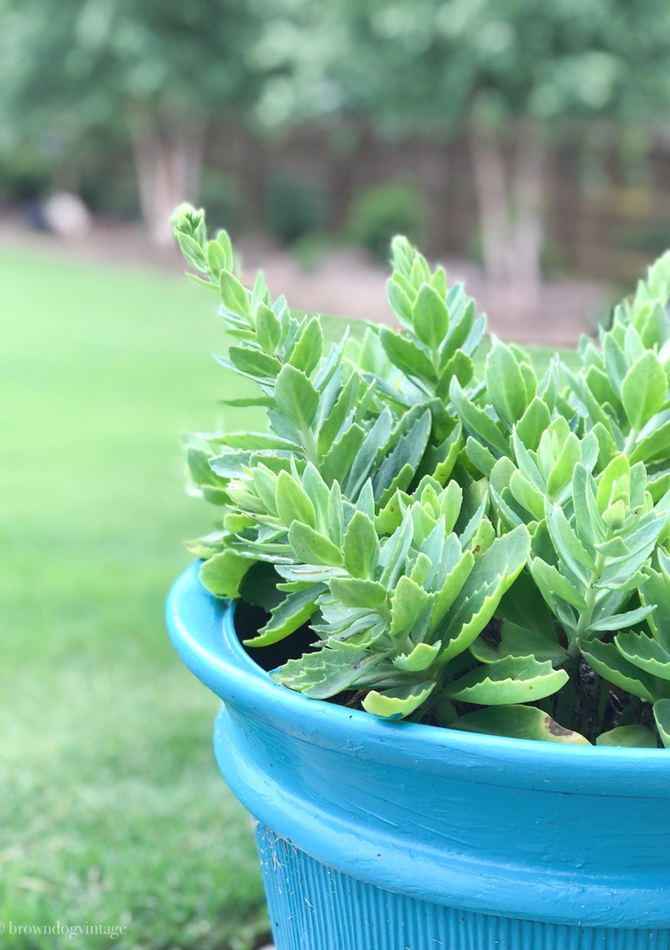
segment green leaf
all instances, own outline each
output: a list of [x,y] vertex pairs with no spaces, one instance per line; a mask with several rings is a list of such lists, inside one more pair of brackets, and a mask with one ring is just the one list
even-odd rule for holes
[[486,386],[493,405],[498,415],[507,425],[511,429],[513,425],[521,419],[527,409],[527,397],[526,386],[518,363],[512,351],[502,343],[498,342],[493,347],[487,357],[485,367],[485,376]]
[[283,598],[283,594],[277,586],[281,579],[273,564],[266,562],[260,561],[253,564],[244,576],[239,586],[240,597],[249,604],[261,607],[267,611],[277,607]]
[[425,452],[417,475],[429,474],[442,485],[446,484],[452,472],[461,448],[462,426],[460,421],[448,437],[438,446],[428,446]]
[[492,618],[507,585],[507,575],[505,571],[501,575],[478,586],[475,593],[470,595],[463,602],[463,587],[456,601],[457,607],[453,607],[445,619],[438,627],[438,634],[446,644],[440,658],[443,665],[469,648]]
[[670,420],[667,421],[637,443],[630,457],[631,464],[642,461],[648,464],[657,460],[666,459],[670,453]]
[[609,463],[618,453],[617,445],[610,431],[600,422],[595,424],[592,430],[598,441],[598,469],[604,469]]
[[318,317],[314,316],[308,323],[294,347],[288,362],[297,369],[308,375],[312,372],[319,362],[323,353],[323,332]]
[[458,730],[530,740],[557,742],[580,745],[590,745],[589,741],[582,735],[561,726],[548,715],[536,707],[519,705],[508,705],[483,709],[460,717],[449,725]]
[[273,398],[265,396],[257,396],[259,397],[238,398],[221,400],[221,404],[237,408],[260,407],[275,407],[275,402]]
[[640,724],[626,726],[620,726],[602,734],[596,738],[596,745],[604,747],[658,748],[658,741],[655,735],[647,728]]
[[256,335],[258,342],[266,354],[273,354],[277,347],[281,333],[281,324],[273,310],[263,302],[260,302],[256,311],[255,317],[256,329]]
[[[294,443],[274,435],[265,433],[241,432],[239,433],[231,433],[211,439],[212,444],[222,444],[234,449],[251,452],[269,450],[294,450],[299,447]],[[212,463],[216,460],[212,458]]]
[[[555,642],[555,622],[553,616],[541,595],[528,569],[524,568],[520,573],[514,584],[504,596],[496,612],[497,617],[525,629],[541,634],[551,642]],[[505,632],[505,626],[503,626],[503,637]]]
[[579,640],[578,644],[584,658],[593,669],[597,673],[610,683],[621,688],[646,701],[651,702],[658,698],[657,690],[653,678],[626,660],[613,643],[607,644],[597,640],[586,642]]
[[437,378],[435,370],[431,361],[427,354],[404,334],[394,331],[387,327],[380,327],[380,340],[385,351],[391,362],[407,375],[416,378],[435,382]]
[[371,519],[361,511],[357,511],[350,522],[344,537],[344,565],[349,574],[356,578],[367,578],[377,561],[379,554],[379,543],[375,527]]
[[233,270],[234,259],[232,247],[229,235],[225,230],[220,230],[217,235],[216,239],[225,254],[226,264],[225,266],[227,270]]
[[598,481],[597,502],[598,509],[602,515],[610,506],[612,502],[614,489],[617,482],[621,477],[630,478],[630,463],[628,459],[625,455],[621,454],[615,457],[607,466]]
[[305,654],[298,660],[290,660],[277,671],[271,674],[271,679],[314,699],[327,699],[349,688],[370,668],[378,664],[379,658],[373,654],[367,654],[365,650],[355,652],[345,649],[340,651],[325,647],[316,652]]
[[579,591],[553,566],[536,557],[531,563],[530,567],[533,578],[550,607],[554,602],[554,597],[558,596],[581,612],[587,611],[587,606],[583,593]]
[[448,395],[452,377],[456,378],[461,386],[466,385],[472,378],[474,371],[474,365],[472,359],[461,350],[457,350],[453,357],[442,367],[440,367],[440,377],[434,394],[442,401],[446,403]]
[[561,497],[565,489],[571,487],[575,466],[582,461],[582,449],[580,441],[574,433],[570,433],[562,448],[561,452],[551,471],[547,480],[547,496],[551,502],[562,501]]
[[342,556],[340,550],[329,540],[306,525],[299,522],[294,521],[289,530],[289,542],[297,557],[305,563],[310,564],[337,566],[342,566]]
[[281,471],[277,479],[276,486],[276,507],[279,518],[286,527],[290,527],[292,523],[296,521],[308,525],[313,528],[316,526],[316,518],[313,504],[303,487],[287,471]]
[[244,316],[248,316],[250,312],[248,293],[241,283],[236,279],[232,273],[224,270],[221,274],[220,279],[220,288],[221,294],[225,307],[233,313]]
[[206,273],[208,265],[208,260],[203,250],[197,241],[189,235],[179,231],[175,231],[176,237],[185,258],[192,266]]
[[432,604],[434,597],[407,576],[403,574],[399,579],[391,600],[391,606],[392,620],[389,632],[392,637],[400,636],[410,632],[414,625]]
[[628,363],[624,353],[612,334],[608,333],[605,337],[603,348],[607,372],[610,381],[618,392],[621,392],[623,381],[628,371]]
[[256,647],[266,646],[283,640],[310,620],[315,610],[318,598],[326,589],[325,584],[316,584],[305,589],[290,593],[271,611],[272,617],[265,626],[259,630],[258,636],[244,641],[245,645]]
[[655,605],[649,605],[651,606],[639,608],[622,614],[616,614],[599,618],[589,623],[588,630],[597,632],[619,630],[634,625],[647,617],[655,609]]
[[585,583],[590,583],[590,579],[595,569],[595,563],[588,553],[570,525],[562,509],[558,506],[552,505],[547,501],[546,509],[547,515],[546,521],[552,542],[559,556],[570,570]]
[[632,429],[638,432],[650,418],[662,408],[667,398],[668,382],[663,366],[655,352],[647,350],[632,366],[623,380],[621,392],[622,403]]
[[368,693],[362,703],[365,710],[369,713],[383,719],[396,720],[408,716],[421,706],[430,696],[436,684],[433,680],[415,685],[405,686],[386,690],[382,693],[373,690]]
[[439,653],[440,645],[421,642],[415,646],[409,655],[402,654],[393,658],[392,663],[398,669],[408,672],[422,672],[428,669]]
[[644,634],[628,632],[618,634],[614,641],[622,656],[636,666],[654,676],[670,681],[670,653],[654,639]]
[[325,481],[331,484],[336,480],[340,483],[344,481],[365,439],[365,431],[359,426],[355,424],[344,431],[338,442],[333,444],[321,465],[321,473]]
[[577,525],[583,537],[597,549],[604,539],[605,531],[597,504],[597,498],[595,482],[592,474],[586,470],[582,463],[575,466],[573,475],[572,496]]
[[347,417],[356,404],[361,388],[361,378],[355,371],[347,381],[331,411],[322,422],[318,440],[318,450],[320,455],[325,455],[328,450],[338,436]]
[[278,375],[275,386],[275,398],[279,408],[302,433],[310,427],[318,406],[319,396],[313,385],[304,373],[289,364],[285,364]]
[[210,271],[215,275],[219,275],[222,270],[228,269],[226,252],[220,243],[216,239],[209,242],[207,250]]
[[[374,492],[375,500],[385,504],[387,499],[383,497],[383,493],[388,490],[392,495],[399,486],[403,490],[408,486],[412,475],[417,469],[426,447],[431,431],[431,412],[427,410],[415,418],[390,454],[383,461],[373,479]],[[396,482],[397,477],[408,465],[411,469],[411,473],[405,484]]]
[[549,427],[551,420],[550,412],[546,404],[540,397],[536,396],[532,401],[516,426],[516,432],[519,438],[526,448],[530,450],[537,450],[542,433]]
[[670,748],[670,699],[663,699],[657,701],[653,708],[654,715],[661,740],[665,748]]
[[453,378],[450,387],[450,397],[467,430],[476,438],[480,439],[497,457],[509,454],[507,442],[497,425],[485,411],[477,407],[465,394],[458,383],[457,379]]
[[231,346],[229,350],[229,358],[234,367],[241,372],[255,377],[272,378],[276,377],[280,369],[280,363],[276,358],[260,351],[249,347]]
[[412,320],[415,332],[420,341],[433,351],[437,350],[447,334],[449,327],[449,313],[443,298],[428,284],[424,283],[419,290],[412,311]]
[[205,588],[218,597],[232,599],[239,596],[239,586],[243,578],[254,562],[249,558],[243,557],[230,550],[224,550],[203,563],[200,569],[200,580]]
[[329,584],[331,592],[339,603],[347,607],[372,609],[380,605],[385,601],[387,594],[386,588],[378,582],[356,578],[333,578]]
[[496,459],[487,448],[471,436],[467,438],[466,447],[466,453],[469,460],[474,467],[485,476],[489,476],[493,468],[496,463]]
[[640,595],[643,605],[656,605],[656,609],[649,617],[647,622],[659,643],[670,653],[670,580],[664,572],[659,573],[649,568],[647,571],[648,577],[640,589]]
[[453,699],[485,705],[504,705],[536,701],[553,694],[567,682],[569,677],[565,670],[554,670],[550,661],[539,662],[533,657],[507,657],[477,669],[463,676],[445,688],[445,695]]
[[[330,521],[329,515],[330,491],[317,469],[310,461],[306,466],[302,478],[302,486],[314,507],[316,518],[316,529],[330,538]],[[342,538],[337,534],[330,539],[339,544]]]
[[512,475],[510,482],[510,491],[518,503],[529,512],[535,520],[540,521],[544,518],[544,506],[545,504],[543,495],[535,489],[527,479],[517,470]]
[[505,620],[502,627],[500,643],[496,644],[485,638],[485,634],[479,636],[477,640],[471,645],[470,650],[477,659],[486,663],[490,663],[508,656],[523,657],[533,656],[539,661],[549,660],[554,664],[563,664],[566,660],[567,654],[556,638],[551,638],[551,631],[541,632],[527,629]]
[[407,294],[403,289],[394,275],[394,278],[389,279],[387,283],[388,295],[389,302],[394,313],[401,321],[403,320],[410,323],[412,314],[412,305]]

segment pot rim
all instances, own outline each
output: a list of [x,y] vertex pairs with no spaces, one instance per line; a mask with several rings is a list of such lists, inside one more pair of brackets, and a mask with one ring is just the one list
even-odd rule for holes
[[[195,562],[175,583],[168,598],[167,615],[171,638],[182,659],[200,680],[225,701],[253,708],[258,714],[262,702],[270,705],[273,720],[281,719],[305,733],[304,738],[341,747],[343,743],[364,731],[372,742],[384,744],[392,742],[396,748],[415,758],[431,761],[442,760],[451,750],[477,755],[490,765],[516,763],[518,776],[513,779],[507,768],[505,785],[526,779],[540,766],[554,776],[566,778],[573,792],[576,779],[581,792],[589,786],[598,786],[607,794],[627,793],[620,783],[632,771],[639,794],[641,770],[645,775],[645,794],[652,793],[659,779],[657,791],[667,794],[670,783],[670,750],[572,745],[467,732],[424,724],[381,720],[368,713],[325,701],[311,699],[272,681],[269,676],[244,650],[234,628],[235,601],[222,601],[206,591],[199,579],[199,562]],[[615,780],[619,786],[616,791],[610,786]]]

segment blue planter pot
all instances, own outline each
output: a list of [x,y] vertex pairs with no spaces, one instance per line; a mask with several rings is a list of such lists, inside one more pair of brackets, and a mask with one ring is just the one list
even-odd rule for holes
[[185,664],[225,702],[216,722],[214,741],[219,766],[230,788],[258,821],[257,835],[277,950],[626,950],[670,950],[670,754],[662,750],[591,748],[480,736],[415,724],[383,722],[346,707],[310,700],[273,683],[240,646],[234,627],[234,605],[226,606],[201,588],[196,564],[179,579],[168,598],[168,621],[173,641]]

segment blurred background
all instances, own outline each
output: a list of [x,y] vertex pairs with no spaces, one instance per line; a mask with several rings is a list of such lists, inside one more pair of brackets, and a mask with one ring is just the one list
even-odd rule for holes
[[65,238],[90,258],[173,264],[170,213],[185,198],[207,207],[212,225],[227,227],[245,249],[249,266],[263,265],[296,306],[376,319],[385,317],[380,264],[385,263],[389,236],[402,230],[434,257],[450,261],[454,276],[465,276],[503,334],[568,343],[605,310],[613,293],[640,275],[647,261],[667,247],[670,200],[670,12],[663,0],[558,0],[550,5],[524,0],[196,0],[185,4],[165,0],[1,0],[0,46],[0,237],[5,243],[40,231]]
[[[209,733],[217,704],[179,665],[163,632],[162,607],[169,584],[189,560],[179,543],[206,530],[212,516],[185,492],[178,434],[246,424],[218,404],[230,383],[208,355],[226,348],[210,296],[189,283],[171,236],[170,214],[183,199],[206,206],[210,228],[226,227],[243,253],[247,274],[262,266],[274,296],[285,293],[293,307],[351,319],[391,320],[384,300],[389,237],[403,231],[477,298],[499,336],[544,347],[572,347],[670,244],[670,5],[660,0],[152,0],[0,0],[0,420],[0,531],[6,556],[0,580],[1,691],[0,944],[26,949],[117,945],[125,950],[251,950],[268,942],[268,929],[249,818],[230,797],[214,766]],[[327,333],[336,337],[343,324],[329,319]],[[61,930],[107,926],[100,934]]]

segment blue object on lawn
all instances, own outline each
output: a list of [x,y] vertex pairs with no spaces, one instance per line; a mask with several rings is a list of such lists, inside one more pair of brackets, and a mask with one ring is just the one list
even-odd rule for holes
[[485,736],[417,724],[385,722],[344,706],[311,700],[272,682],[243,649],[234,630],[234,604],[223,604],[201,586],[195,564],[176,583],[168,600],[168,623],[173,643],[186,664],[225,704],[217,718],[214,739],[219,767],[233,792],[259,822],[258,842],[277,950],[528,950],[670,950],[670,752],[659,750],[576,746]]

